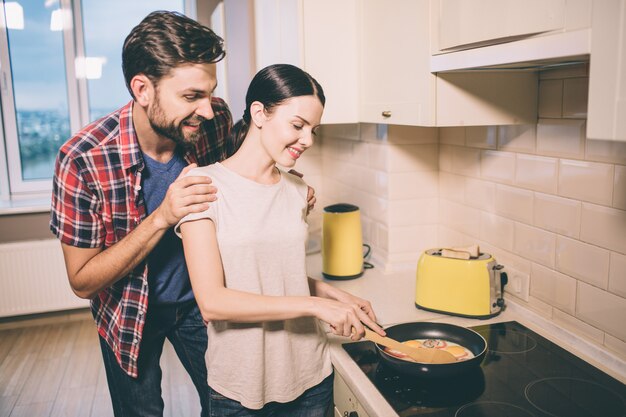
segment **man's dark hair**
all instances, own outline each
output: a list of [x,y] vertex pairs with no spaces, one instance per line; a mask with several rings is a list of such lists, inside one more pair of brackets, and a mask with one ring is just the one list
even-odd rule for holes
[[126,84],[130,94],[134,97],[130,84],[131,79],[138,74],[145,74],[156,87],[161,78],[169,73],[173,68],[185,64],[215,63],[224,58],[223,39],[217,35],[210,29],[194,20],[177,12],[163,11],[155,11],[146,16],[138,25],[133,28],[125,40],[122,55],[122,66]]

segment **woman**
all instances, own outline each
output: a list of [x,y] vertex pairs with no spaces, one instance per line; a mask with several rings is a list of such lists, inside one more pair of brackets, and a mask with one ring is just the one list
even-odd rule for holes
[[364,335],[363,322],[383,335],[369,303],[306,275],[305,260],[307,186],[300,178],[280,170],[275,165],[292,168],[301,154],[311,146],[322,115],[325,98],[321,87],[309,74],[292,65],[273,65],[258,72],[249,86],[243,118],[233,129],[233,156],[220,163],[193,170],[188,175],[204,174],[211,177],[218,190],[218,199],[205,212],[188,215],[179,224],[192,287],[204,319],[208,324],[207,364],[211,415],[261,416],[265,415],[304,416],[323,416],[332,400],[332,369],[326,339],[317,319],[327,322],[335,334],[358,339]]

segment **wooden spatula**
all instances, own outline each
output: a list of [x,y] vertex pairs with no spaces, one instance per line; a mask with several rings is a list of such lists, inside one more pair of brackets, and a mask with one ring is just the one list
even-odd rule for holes
[[384,337],[379,335],[366,327],[365,332],[365,338],[371,341],[398,351],[404,353],[417,362],[429,364],[441,364],[458,362],[453,354],[444,350],[433,348],[416,348],[406,345],[388,337]]

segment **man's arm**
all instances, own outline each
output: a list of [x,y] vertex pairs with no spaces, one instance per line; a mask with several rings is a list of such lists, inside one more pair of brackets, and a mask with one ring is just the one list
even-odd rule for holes
[[112,285],[131,271],[147,256],[160,240],[168,228],[174,226],[181,218],[190,213],[205,211],[209,203],[215,200],[215,187],[211,186],[211,178],[203,176],[184,176],[188,171],[197,165],[191,164],[185,168],[175,182],[171,184],[161,205],[129,234],[118,242],[105,250],[101,248],[80,248],[65,244],[62,245],[69,281],[73,291],[81,298],[91,299],[104,289]]

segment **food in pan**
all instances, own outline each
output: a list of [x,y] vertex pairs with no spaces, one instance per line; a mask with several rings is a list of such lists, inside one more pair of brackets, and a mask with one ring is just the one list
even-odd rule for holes
[[[454,355],[457,361],[464,361],[473,358],[474,354],[468,349],[456,343],[442,339],[415,339],[402,342],[402,343],[408,346],[416,348],[432,348],[445,350]],[[385,347],[384,351],[394,357],[411,362],[415,362],[415,361],[403,353],[393,349]]]

